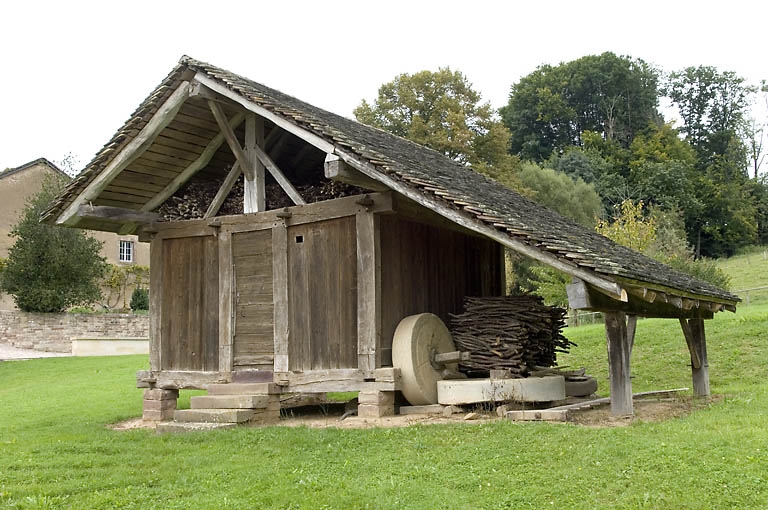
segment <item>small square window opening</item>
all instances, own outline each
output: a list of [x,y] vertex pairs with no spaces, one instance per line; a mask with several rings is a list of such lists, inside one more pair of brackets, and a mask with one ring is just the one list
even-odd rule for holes
[[133,242],[121,240],[119,243],[119,262],[133,262]]

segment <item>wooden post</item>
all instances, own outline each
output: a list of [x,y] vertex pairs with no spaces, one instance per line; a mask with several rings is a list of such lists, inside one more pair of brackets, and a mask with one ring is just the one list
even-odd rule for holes
[[367,212],[361,212],[356,215],[357,245],[357,279],[358,341],[358,368],[362,370],[373,370],[381,366],[381,272],[379,219],[377,215]]
[[150,351],[149,358],[151,371],[160,371],[162,368],[162,342],[163,338],[162,329],[162,306],[163,284],[163,239],[155,237],[150,243],[150,266],[151,264],[150,277]]
[[615,416],[633,415],[632,389],[630,375],[630,348],[627,336],[627,326],[624,312],[604,312],[609,361],[611,413]]
[[273,286],[274,324],[273,328],[274,336],[274,372],[287,372],[289,365],[288,353],[289,331],[289,323],[290,317],[289,313],[288,262],[288,236],[287,227],[285,223],[273,227],[272,232],[273,276]]
[[219,337],[218,345],[219,349],[219,372],[231,372],[233,368],[233,317],[234,313],[232,243],[230,231],[220,230],[218,237],[218,255],[219,287],[218,291],[219,305],[218,311]]
[[693,342],[693,347],[698,357],[700,364],[698,368],[692,367],[693,390],[695,396],[710,396],[710,391],[707,352],[704,321],[703,319],[690,319],[688,322]]
[[264,147],[264,129],[263,118],[254,114],[250,114],[246,117],[245,136],[245,148],[248,158],[251,170],[244,172],[244,213],[261,212],[266,211],[265,200],[265,167],[258,157],[256,152],[258,147]]

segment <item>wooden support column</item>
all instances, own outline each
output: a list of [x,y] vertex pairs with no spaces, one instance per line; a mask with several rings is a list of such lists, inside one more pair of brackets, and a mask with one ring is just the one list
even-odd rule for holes
[[283,223],[272,228],[273,277],[273,286],[274,324],[273,328],[274,336],[274,372],[287,372],[289,366],[288,349],[289,335],[289,320],[288,255],[288,235],[286,223]]
[[615,416],[633,415],[632,389],[630,375],[630,347],[627,336],[627,326],[624,312],[604,312],[609,361],[611,413]]
[[692,361],[692,375],[694,396],[710,396],[710,391],[707,352],[704,321],[703,319],[689,319],[688,324],[691,335],[693,349],[699,361],[699,367],[694,367]]
[[356,215],[357,245],[357,281],[358,369],[363,370],[373,370],[381,366],[381,272],[379,219],[377,215],[369,212],[361,212]]
[[155,237],[150,244],[150,267],[155,269],[150,271],[150,334],[149,345],[150,349],[149,358],[151,371],[160,371],[162,368],[162,358],[161,360],[163,334],[162,333],[162,306],[163,284],[163,239]]
[[261,212],[266,211],[265,198],[265,167],[257,155],[257,149],[264,146],[264,127],[263,118],[251,113],[246,117],[245,134],[245,150],[252,171],[244,172],[245,177],[244,182],[244,213]]
[[231,233],[225,230],[221,230],[218,235],[218,256],[219,286],[218,290],[219,298],[218,318],[219,322],[219,372],[232,372],[233,366],[234,352],[233,348],[234,288],[233,281],[234,277],[233,268]]

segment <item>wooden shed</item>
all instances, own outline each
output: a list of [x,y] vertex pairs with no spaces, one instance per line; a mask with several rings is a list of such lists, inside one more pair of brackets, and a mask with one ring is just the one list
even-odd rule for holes
[[[138,373],[139,386],[147,387],[145,416],[167,419],[178,388],[208,388],[225,394],[239,384],[267,383],[265,393],[365,390],[374,406],[387,407],[390,393],[398,389],[398,371],[392,368],[392,337],[399,322],[408,315],[430,311],[445,320],[460,309],[464,296],[498,296],[504,293],[504,249],[514,250],[574,277],[569,296],[572,307],[605,311],[611,370],[613,409],[616,414],[632,413],[629,361],[637,316],[677,318],[681,322],[691,354],[696,395],[709,394],[703,320],[724,309],[734,310],[739,298],[625,248],[538,205],[469,168],[424,147],[326,111],[222,69],[184,57],[43,216],[45,222],[66,226],[138,235],[151,244],[151,370]],[[184,203],[203,196],[191,213]]]

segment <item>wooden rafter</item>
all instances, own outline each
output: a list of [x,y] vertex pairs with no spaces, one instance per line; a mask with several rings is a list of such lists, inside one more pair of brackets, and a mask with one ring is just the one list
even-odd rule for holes
[[182,81],[178,87],[160,107],[144,127],[109,163],[86,187],[57,219],[56,223],[62,225],[73,225],[77,223],[80,206],[96,199],[115,177],[146,151],[160,133],[174,118],[190,94],[190,85],[188,81]]
[[203,217],[208,218],[215,216],[218,212],[221,206],[229,194],[232,188],[236,182],[241,172],[239,162],[236,161],[212,201]]
[[79,206],[77,218],[84,218],[106,220],[122,223],[141,224],[139,225],[148,224],[160,220],[160,215],[156,213],[146,212],[110,206],[94,206],[86,204]]
[[[195,174],[207,165],[215,154],[226,138],[223,133],[218,133],[207,145],[199,157],[186,168],[176,177],[161,191],[140,209],[143,211],[150,211],[161,205]],[[246,116],[241,112],[232,117],[227,123],[233,130],[237,128]]]

